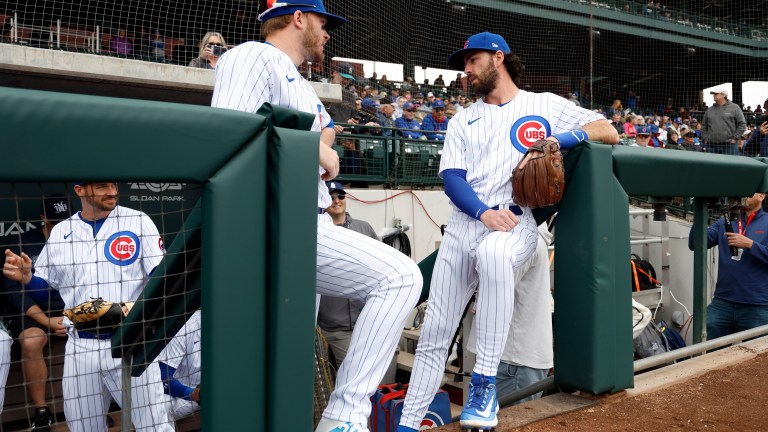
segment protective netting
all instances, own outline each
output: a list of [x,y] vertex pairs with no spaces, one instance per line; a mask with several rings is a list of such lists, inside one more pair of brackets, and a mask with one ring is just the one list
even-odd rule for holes
[[[33,280],[21,286],[10,273],[4,276],[0,303],[0,379],[0,431],[23,430],[59,423],[83,430],[99,430],[104,424],[120,426],[123,421],[145,430],[181,430],[199,429],[199,410],[202,403],[201,380],[201,326],[199,268],[199,228],[188,224],[190,214],[199,210],[200,185],[184,183],[152,183],[139,181],[119,184],[114,192],[98,183],[82,185],[83,198],[72,185],[47,183],[0,183],[0,248],[8,265],[17,256],[29,256],[35,276],[41,278],[43,286]],[[98,297],[119,307],[92,322],[86,314],[68,315],[66,310]],[[131,365],[146,368],[140,377],[122,380],[121,361],[140,351],[155,360]],[[114,352],[111,341],[124,314],[133,312],[139,323],[133,325],[129,314],[123,339],[132,341]],[[117,323],[109,318],[116,311]],[[117,193],[117,208],[111,199]]]

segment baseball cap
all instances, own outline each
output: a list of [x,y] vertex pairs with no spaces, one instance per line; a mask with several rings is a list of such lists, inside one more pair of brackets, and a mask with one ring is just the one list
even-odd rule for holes
[[52,195],[44,198],[42,206],[43,213],[47,220],[55,224],[70,217],[71,216],[71,212],[67,197],[63,195]]
[[323,4],[322,0],[283,0],[279,1],[271,0],[266,0],[266,4],[267,8],[258,15],[258,21],[264,22],[275,17],[292,14],[298,10],[307,13],[314,13],[322,15],[326,18],[325,30],[330,31],[335,29],[347,22],[345,18],[328,13]]
[[636,127],[636,134],[639,135],[651,135],[652,131],[652,128],[648,125],[644,125]]
[[464,48],[452,53],[448,60],[448,64],[451,69],[460,71],[464,69],[464,57],[465,53],[472,50],[501,51],[505,54],[509,54],[511,50],[502,36],[488,32],[482,32],[469,37],[464,44]]
[[432,105],[432,109],[439,108],[445,108],[445,103],[440,99],[436,99],[433,103]]
[[660,133],[660,129],[657,125],[653,124],[651,124],[650,127],[652,133],[654,134],[658,134]]
[[371,97],[367,97],[362,100],[361,104],[363,108],[369,108],[376,107],[377,105],[376,101]]
[[726,88],[722,87],[718,87],[710,91],[710,94],[723,94],[727,99],[729,96],[729,92]]
[[689,129],[688,129],[683,132],[682,133],[683,136],[687,136],[691,137],[696,135],[694,131]]
[[344,192],[344,190],[343,186],[340,182],[330,181],[331,182],[326,182],[326,186],[328,187],[329,194],[335,191],[339,191]]
[[355,80],[356,79],[354,75],[354,70],[353,66],[349,63],[339,63],[336,68],[337,72],[345,79]]
[[432,92],[428,92],[427,95],[427,97],[434,97],[434,93]]
[[402,108],[403,110],[408,109],[414,109],[415,107],[415,105],[411,102],[407,102],[403,104]]

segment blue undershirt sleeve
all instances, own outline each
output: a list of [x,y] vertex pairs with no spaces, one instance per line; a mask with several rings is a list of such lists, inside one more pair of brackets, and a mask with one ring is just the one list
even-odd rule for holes
[[168,394],[173,397],[182,398],[186,400],[190,400],[190,396],[194,390],[194,388],[188,387],[172,377],[177,370],[163,362],[158,362],[160,367],[161,377],[164,389],[164,393]]
[[31,291],[47,289],[49,285],[46,280],[32,274],[32,278],[29,283],[25,287],[26,289]]
[[475,219],[480,220],[480,215],[484,212],[490,208],[482,202],[480,200],[475,192],[468,183],[466,179],[466,170],[456,169],[447,169],[442,172],[445,192],[449,198],[461,211]]

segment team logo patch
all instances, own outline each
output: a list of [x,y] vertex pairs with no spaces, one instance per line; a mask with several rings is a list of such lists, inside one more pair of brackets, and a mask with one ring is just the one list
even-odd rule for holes
[[162,237],[161,236],[158,240],[158,246],[161,251],[165,251],[164,244]]
[[551,134],[551,129],[547,120],[540,116],[526,116],[517,120],[510,129],[510,140],[514,147],[523,154],[527,153],[528,148],[537,141],[545,139]]
[[140,242],[138,237],[135,233],[128,231],[121,231],[110,236],[105,245],[105,255],[108,261],[119,266],[126,266],[134,263],[140,254]]
[[419,431],[436,428],[445,425],[445,421],[436,413],[432,411],[428,411],[420,424]]

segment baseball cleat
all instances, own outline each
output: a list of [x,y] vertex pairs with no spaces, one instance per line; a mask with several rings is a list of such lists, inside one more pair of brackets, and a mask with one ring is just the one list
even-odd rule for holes
[[327,419],[323,417],[316,428],[315,432],[369,432],[366,426],[358,423],[339,421],[341,420],[335,420]]
[[473,373],[469,388],[469,395],[467,401],[460,417],[460,423],[463,429],[471,429],[488,430],[494,428],[498,422],[497,416],[498,408],[495,385],[495,378]]

